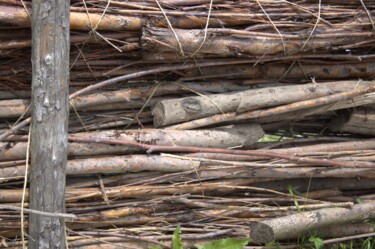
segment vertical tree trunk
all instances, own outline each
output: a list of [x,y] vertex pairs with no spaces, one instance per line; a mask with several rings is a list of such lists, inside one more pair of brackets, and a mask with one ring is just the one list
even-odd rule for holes
[[[67,157],[67,139],[68,117],[69,112],[68,105],[69,55],[69,0],[39,0],[33,1],[32,12],[32,118],[31,145],[30,200],[30,208],[50,212],[63,212],[65,208],[64,198],[65,184],[65,176]],[[64,220],[60,218],[49,217],[33,214],[29,215],[29,248],[65,248],[65,241]]]

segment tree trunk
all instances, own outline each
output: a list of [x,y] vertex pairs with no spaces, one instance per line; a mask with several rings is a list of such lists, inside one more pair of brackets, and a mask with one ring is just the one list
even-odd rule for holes
[[[67,157],[67,143],[68,117],[69,113],[68,104],[69,60],[69,0],[51,1],[33,1],[32,18],[32,99],[32,115],[33,113],[31,136],[31,156],[30,208],[53,213],[63,213],[65,208],[64,196],[65,188],[65,176]],[[65,248],[65,223],[63,218],[49,217],[33,214],[29,215],[29,233],[30,237],[29,248]]]

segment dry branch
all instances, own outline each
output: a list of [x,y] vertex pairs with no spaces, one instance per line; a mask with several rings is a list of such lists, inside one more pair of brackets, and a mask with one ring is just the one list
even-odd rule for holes
[[117,139],[113,139],[87,138],[76,136],[70,136],[69,141],[88,143],[94,143],[117,144],[121,145],[134,146],[142,149],[147,151],[147,153],[158,152],[203,152],[210,153],[231,154],[235,155],[258,156],[270,158],[286,159],[297,163],[318,165],[321,166],[334,166],[338,167],[361,168],[371,168],[375,166],[375,163],[371,162],[338,161],[337,160],[321,159],[312,158],[306,157],[301,157],[293,155],[275,152],[267,150],[238,150],[232,149],[210,148],[201,147],[185,146],[175,146],[151,145],[135,142]]
[[367,33],[363,33],[364,38],[359,36],[345,37],[341,35],[346,31],[338,29],[334,30],[320,28],[319,34],[310,39],[308,43],[304,46],[308,35],[295,35],[283,34],[288,40],[283,43],[278,36],[272,38],[267,32],[255,32],[230,29],[215,29],[211,28],[204,31],[207,32],[207,40],[204,39],[202,30],[196,29],[187,30],[183,29],[174,29],[174,31],[179,38],[178,42],[173,32],[168,29],[147,26],[143,29],[141,41],[141,45],[143,50],[148,52],[144,54],[144,59],[153,58],[162,58],[164,53],[170,54],[168,58],[182,59],[179,52],[181,46],[186,56],[190,56],[207,58],[212,57],[236,57],[272,55],[280,53],[284,53],[288,55],[295,54],[299,52],[310,52],[318,50],[321,52],[330,52],[341,46],[349,45],[361,41],[366,38],[370,40]]
[[[182,236],[187,248],[206,241],[224,237],[248,237],[250,223],[271,221],[275,218],[298,213],[295,201],[305,210],[346,205],[359,201],[374,201],[375,180],[375,140],[371,138],[371,117],[374,104],[375,94],[361,91],[375,83],[370,81],[375,75],[374,32],[374,4],[372,0],[322,1],[255,1],[219,0],[215,1],[147,0],[117,1],[95,0],[89,1],[71,0],[70,79],[69,155],[66,191],[66,211],[78,217],[74,222],[68,222],[67,238],[69,246],[76,248],[146,248],[152,243],[169,249],[173,231],[178,224],[182,224]],[[18,207],[22,194],[28,125],[31,119],[27,110],[30,98],[31,67],[30,54],[31,36],[29,19],[25,10],[31,8],[32,1],[0,0],[0,141],[0,202]],[[0,247],[23,248],[19,235],[21,224],[19,210],[0,210]],[[329,226],[311,231],[313,235],[343,236],[373,232],[373,228],[362,222]],[[171,124],[190,121],[173,127],[186,128],[210,127],[203,130],[153,129],[151,109],[160,101]],[[352,132],[327,128],[336,115],[344,115],[357,129]],[[273,141],[256,142],[263,133],[262,129],[268,134],[262,138]],[[283,247],[292,249],[294,241],[287,241]],[[24,227],[28,227],[28,219],[24,219]]]
[[[95,13],[90,13],[89,16],[85,13],[71,12],[70,15],[70,28],[73,30],[83,30],[90,31],[97,26],[97,30],[140,30],[142,24],[142,20],[138,17],[125,16],[115,15],[105,15],[101,19],[101,14]],[[30,27],[31,23],[29,17],[27,13],[23,7],[11,6],[0,5],[0,23],[2,23],[1,28],[7,28],[11,27],[18,28],[26,28]]]
[[[255,124],[251,125],[242,125],[193,131],[165,130],[150,129],[138,130],[131,130],[121,131],[117,130],[96,132],[82,133],[73,134],[72,137],[81,137],[91,139],[117,139],[153,145],[170,146],[195,146],[215,148],[224,148],[248,146],[256,142],[262,137],[264,133],[260,125]],[[141,151],[138,147],[116,146],[98,143],[90,144],[74,143],[68,143],[68,157],[104,155],[127,154]],[[4,161],[25,159],[26,153],[26,142],[21,142],[11,143],[4,142],[0,144],[0,161]]]
[[[131,172],[135,172],[147,170],[151,171],[172,172],[186,171],[198,168],[201,164],[196,161],[187,160],[157,156],[139,155],[130,155],[128,156],[96,157],[94,158],[84,159],[68,160],[66,172],[67,175],[102,174],[109,174]],[[6,168],[0,169],[0,174],[4,179],[13,177],[22,178],[25,174],[25,166],[15,166]]]

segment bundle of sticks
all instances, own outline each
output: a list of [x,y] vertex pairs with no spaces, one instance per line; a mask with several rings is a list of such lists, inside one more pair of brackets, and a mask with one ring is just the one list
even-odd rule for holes
[[[156,0],[132,1],[73,0],[71,4],[70,91],[69,137],[66,194],[66,214],[59,214],[66,218],[68,246],[72,248],[147,248],[151,245],[169,249],[173,231],[179,224],[182,228],[182,240],[186,248],[215,239],[229,237],[252,238],[247,248],[268,248],[261,245],[276,240],[281,248],[298,248],[297,239],[313,235],[321,237],[327,243],[374,236],[374,227],[367,222],[375,217],[375,128],[375,38],[375,3],[369,0],[323,1]],[[31,88],[31,1],[0,0],[0,248],[22,248],[27,242],[28,212],[28,192],[27,188]]]

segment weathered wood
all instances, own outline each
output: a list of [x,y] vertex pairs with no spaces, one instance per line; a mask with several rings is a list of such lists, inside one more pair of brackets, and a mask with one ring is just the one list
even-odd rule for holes
[[375,102],[375,82],[370,87],[357,89],[316,98],[273,107],[272,108],[255,110],[241,113],[232,112],[210,116],[209,117],[197,119],[168,127],[170,129],[194,129],[211,125],[237,122],[246,120],[261,123],[273,122],[277,121],[299,119],[303,118],[303,117],[315,114],[323,114],[329,111],[337,110],[371,104]]
[[340,114],[331,121],[329,128],[333,131],[348,132],[356,134],[361,134],[369,136],[370,135],[375,135],[375,109],[365,108],[357,108],[351,111],[347,110],[343,110]]
[[[375,149],[375,139],[364,139],[362,140],[357,140],[345,142],[341,142],[320,144],[300,146],[280,149],[272,149],[272,151],[297,155],[306,155],[313,154],[317,152],[325,153],[328,152],[357,151],[371,150]],[[186,154],[187,156],[195,158],[204,158],[217,160],[232,161],[252,161],[261,159],[265,159],[265,157],[254,156],[236,155],[227,154],[203,153],[192,153],[190,154]]]
[[375,217],[375,202],[367,202],[369,203],[357,204],[350,208],[328,208],[307,212],[303,212],[291,215],[268,220],[250,226],[250,238],[256,243],[266,243],[275,240],[279,240],[291,238],[295,238],[306,233],[311,230],[325,227],[337,224],[344,224],[366,220],[366,219]]
[[[218,29],[210,28],[206,30],[207,34],[206,37],[201,29],[193,29],[189,30],[183,29],[174,29],[173,33],[170,29],[149,26],[143,29],[141,41],[142,50],[147,51],[142,58],[146,59],[163,59],[163,53],[169,53],[168,60],[177,59],[182,59],[185,57],[181,56],[180,49],[184,51],[185,56],[190,56],[207,58],[212,57],[237,57],[270,55],[279,53],[294,54],[300,52],[310,52],[317,50],[324,52],[331,52],[335,47],[342,46],[362,41],[367,38],[359,37],[342,37],[343,30],[338,28],[334,29],[319,27],[319,38],[313,37],[309,40],[309,43],[305,44],[306,40],[300,35],[295,37],[295,39],[289,39],[283,42],[279,37],[268,37],[264,36],[259,32],[257,37],[251,32],[242,31],[231,29]],[[324,37],[324,34],[329,34],[330,36]],[[179,37],[178,42],[175,36]],[[369,40],[373,38],[368,37]]]
[[[264,133],[260,125],[256,124],[240,125],[211,129],[183,131],[177,130],[160,130],[154,129],[132,130],[118,131],[120,130],[112,130],[96,132],[79,133],[71,135],[80,137],[91,138],[123,139],[147,144],[174,146],[195,146],[215,148],[245,147],[257,142],[262,137]],[[110,155],[127,154],[142,151],[138,148],[118,145],[93,144],[76,143],[72,142],[68,144],[68,157],[76,157],[100,155]],[[7,143],[0,142],[0,161],[4,161],[25,159],[27,144],[26,142]]]
[[[281,168],[285,166],[276,167],[269,163],[259,164],[255,164],[248,163],[248,165],[238,167],[226,168],[230,165],[236,164],[236,162],[218,163],[220,170],[200,169],[198,180],[227,179],[249,178],[264,179],[281,179],[306,178],[343,178],[358,177],[375,178],[375,174],[372,169],[366,168],[339,168],[309,167],[307,166],[301,167]],[[199,167],[202,163],[196,160],[182,159],[170,159],[157,156],[150,157],[143,155],[138,155],[134,156],[128,156],[108,158],[98,158],[96,162],[92,159],[82,159],[72,160],[68,162],[67,175],[90,174],[103,174],[110,173],[133,172],[144,170],[158,170],[161,172],[177,172],[190,171]],[[16,166],[14,167],[0,169],[2,177],[1,182],[6,180],[11,177],[23,178],[24,166]],[[198,173],[194,172],[189,174],[186,173],[184,177],[180,176],[179,180],[184,180],[188,181],[196,178]],[[180,166],[173,167],[177,162]],[[160,162],[152,163],[157,160]],[[6,201],[8,197],[4,197]],[[0,194],[0,199],[3,198]]]
[[[198,161],[194,161],[186,159],[171,158],[159,156],[143,155],[129,155],[125,156],[99,157],[92,158],[70,160],[67,162],[66,175],[103,174],[109,174],[131,172],[137,172],[147,170],[151,171],[170,172],[174,172],[187,171],[199,168],[201,163]],[[25,174],[25,166],[16,166],[4,168],[0,168],[0,174],[2,178],[13,177],[22,178]]]
[[274,63],[258,64],[254,67],[254,63],[238,65],[231,65],[211,67],[190,70],[185,73],[192,79],[201,77],[215,79],[217,78],[222,79],[223,77],[241,79],[263,79],[276,80],[280,79],[287,80],[294,80],[301,81],[302,79],[307,80],[314,78],[317,80],[346,80],[351,79],[356,80],[359,78],[371,78],[375,76],[375,63],[371,61],[354,62],[338,62],[327,64],[320,64],[317,62],[312,61],[301,64],[291,62],[289,63]]
[[224,94],[218,94],[203,96],[186,97],[184,98],[163,100],[156,104],[152,111],[155,126],[163,126],[210,116],[217,114],[231,112],[243,112],[268,107],[311,99],[346,91],[368,87],[374,83],[370,82],[345,81],[339,81],[327,83],[313,83],[301,85],[296,85],[273,87],[268,87],[261,89],[254,89],[243,91]]
[[[70,28],[77,30],[90,30],[98,25],[97,30],[140,30],[142,22],[141,18],[128,16],[127,17],[116,15],[104,15],[103,17],[98,13],[90,13],[88,17],[87,13],[72,12],[70,18]],[[31,26],[30,18],[27,13],[23,7],[12,6],[8,6],[0,5],[0,17],[1,23],[6,25],[5,27],[10,28],[8,27],[26,28]],[[4,27],[2,24],[0,27]]]
[[[191,82],[180,84],[175,84],[172,82],[166,82],[159,85],[154,85],[139,87],[130,87],[126,89],[114,91],[106,91],[77,97],[71,100],[71,104],[70,109],[74,105],[75,110],[82,110],[86,111],[93,110],[104,110],[127,109],[140,108],[146,103],[141,99],[153,96],[148,106],[152,106],[161,99],[156,97],[171,94],[176,94],[189,93],[193,91],[200,92],[208,91],[211,93],[221,93],[231,91],[235,91],[251,89],[253,86],[238,84],[227,82],[208,82],[204,84]],[[19,117],[24,114],[28,115],[27,111],[31,100],[20,98],[27,95],[20,91],[20,97],[14,97],[15,99],[0,100],[0,118],[4,118]],[[5,99],[5,97],[15,95],[10,92],[0,92],[0,99]],[[74,92],[71,87],[71,92]]]
[[[136,196],[142,197],[146,196],[165,195],[171,195],[187,193],[202,193],[202,189],[207,193],[211,192],[213,193],[217,192],[222,193],[231,193],[236,191],[235,186],[239,186],[244,184],[248,184],[255,181],[252,179],[237,179],[233,180],[230,180],[218,182],[176,185],[176,186],[168,184],[164,185],[148,185],[126,186],[111,187],[106,189],[108,198],[132,198]],[[65,197],[67,202],[73,202],[88,198],[101,198],[102,194],[101,190],[97,188],[81,188],[73,189],[67,188]],[[23,189],[14,189],[6,190],[0,189],[0,202],[4,203],[7,202],[19,202],[22,197]],[[27,190],[26,197],[27,201],[29,197],[29,194]]]
[[[63,213],[65,209],[64,195],[65,191],[65,175],[67,156],[67,136],[69,111],[68,104],[69,70],[69,50],[70,46],[69,39],[69,0],[52,1],[48,0],[41,2],[33,2],[32,29],[32,70],[33,74],[32,85],[32,108],[31,155],[30,190],[30,209],[39,210],[49,212]],[[65,224],[63,218],[53,217],[47,217],[35,214],[29,214],[29,235],[32,239],[29,244],[29,248],[57,248],[61,249],[65,248]]]

